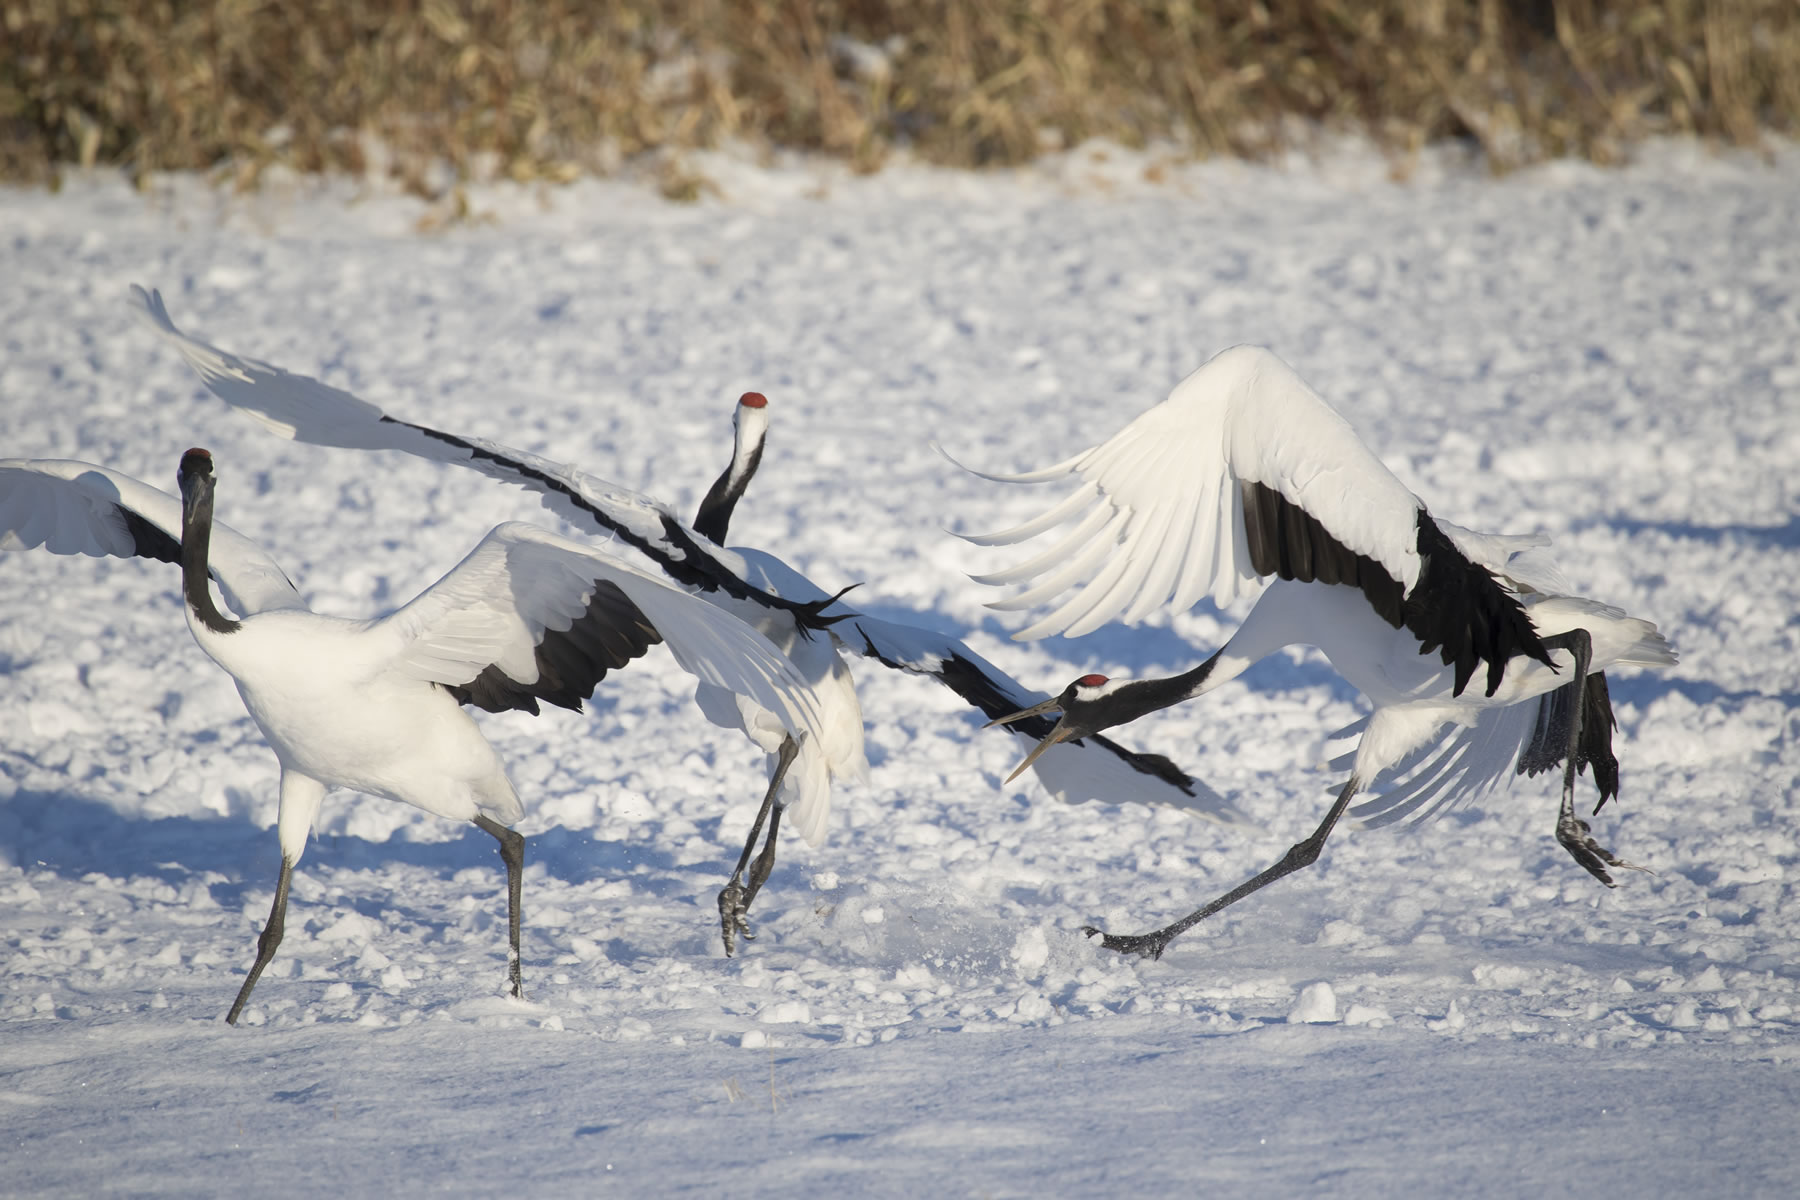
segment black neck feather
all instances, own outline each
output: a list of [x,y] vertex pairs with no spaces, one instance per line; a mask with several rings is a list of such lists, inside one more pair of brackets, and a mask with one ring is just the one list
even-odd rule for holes
[[721,476],[716,480],[700,505],[692,526],[694,530],[718,545],[725,544],[730,519],[738,502],[758,468],[762,454],[762,445],[759,441],[741,465],[736,456]]
[[1130,722],[1150,713],[1167,708],[1191,698],[1201,690],[1217,664],[1220,654],[1215,654],[1189,671],[1165,678],[1134,681],[1126,684],[1095,702],[1105,714],[1103,729]]
[[184,599],[204,627],[216,633],[225,634],[236,631],[241,624],[224,616],[213,601],[210,585],[208,563],[212,515],[212,483],[210,479],[198,480],[184,490],[182,545],[181,561]]

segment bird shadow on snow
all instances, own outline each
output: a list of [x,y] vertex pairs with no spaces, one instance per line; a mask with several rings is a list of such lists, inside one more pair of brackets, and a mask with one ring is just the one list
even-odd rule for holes
[[1754,689],[1727,689],[1709,680],[1675,678],[1653,671],[1638,671],[1633,673],[1608,676],[1609,692],[1617,708],[1630,704],[1643,711],[1655,700],[1672,695],[1681,695],[1699,708],[1720,710],[1728,714],[1750,701],[1773,700],[1790,709],[1800,708],[1800,692],[1767,692]]
[[1800,548],[1800,516],[1791,516],[1783,525],[1758,525],[1735,523],[1712,526],[1683,521],[1658,521],[1624,517],[1613,517],[1589,523],[1588,527],[1601,525],[1628,536],[1649,532],[1661,533],[1674,538],[1696,540],[1715,545],[1736,538],[1761,547]]
[[[1213,651],[1200,648],[1170,628],[1153,626],[1127,626],[1114,622],[1078,638],[1050,637],[1029,643],[1035,652],[1067,665],[1071,676],[1091,669],[1094,663],[1100,661],[1121,663],[1136,671],[1161,671],[1171,673],[1192,669]],[[982,620],[981,631],[1003,640],[1011,640],[1014,630],[1005,627],[999,619],[990,617]],[[1054,687],[1059,688],[1070,680],[1059,675]]]
[[179,816],[157,819],[131,817],[70,792],[19,791],[0,803],[0,861],[26,871],[47,870],[76,881],[92,873],[118,877],[147,877],[182,885],[205,872],[266,872],[272,883],[277,855],[270,833],[231,818],[205,819]]
[[[118,878],[154,878],[175,887],[204,879],[215,902],[226,908],[241,904],[246,892],[272,888],[280,855],[273,831],[233,817],[134,817],[70,792],[21,791],[0,803],[0,861],[26,871],[47,870],[73,881],[95,874]],[[690,891],[678,875],[707,865],[678,865],[668,853],[651,846],[600,840],[581,832],[557,827],[527,838],[526,869],[539,865],[553,879],[572,886],[629,877],[635,889],[659,895]],[[379,842],[344,834],[314,835],[300,869],[368,871],[412,867],[449,880],[464,869],[491,870],[498,882],[505,879],[494,839],[471,825],[459,836],[421,842],[398,835]]]

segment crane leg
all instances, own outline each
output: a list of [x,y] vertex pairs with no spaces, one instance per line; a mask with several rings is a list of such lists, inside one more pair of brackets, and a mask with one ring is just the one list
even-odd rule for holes
[[258,953],[253,965],[225,1019],[228,1024],[236,1024],[258,979],[275,954],[283,936],[293,865],[291,860],[284,856],[281,865],[274,899],[269,918],[258,940]]
[[[746,941],[755,939],[747,920],[747,909],[773,869],[776,839],[781,811],[776,801],[781,785],[798,751],[796,740],[790,736],[784,740],[778,751],[777,762],[760,809],[754,821],[739,861],[728,883],[718,896],[723,944],[728,957],[734,953],[737,936],[741,934]],[[766,821],[770,825],[762,851],[752,865],[751,856]],[[747,865],[750,869],[748,887],[742,881]]]
[[1108,934],[1094,926],[1084,926],[1082,931],[1090,937],[1101,936],[1103,947],[1115,951],[1158,959],[1173,939],[1209,916],[1281,878],[1316,862],[1328,837],[1360,786],[1360,781],[1353,775],[1343,788],[1322,822],[1309,837],[1291,847],[1275,864],[1234,889],[1168,926],[1148,934],[1129,936]]
[[1574,657],[1573,680],[1566,686],[1574,689],[1565,760],[1562,794],[1555,831],[1556,840],[1584,869],[1609,888],[1617,886],[1606,868],[1610,866],[1638,870],[1646,869],[1620,859],[1590,836],[1590,824],[1575,814],[1575,791],[1579,762],[1579,751],[1586,712],[1586,697],[1591,659],[1591,638],[1587,631],[1578,628],[1543,639],[1545,649],[1567,649]]
[[521,916],[522,902],[522,878],[524,839],[521,834],[479,813],[473,820],[474,824],[499,842],[500,853],[507,870],[509,950],[509,979],[512,997],[522,997]]

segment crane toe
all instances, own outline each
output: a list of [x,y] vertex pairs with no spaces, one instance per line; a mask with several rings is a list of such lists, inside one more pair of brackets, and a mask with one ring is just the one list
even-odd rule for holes
[[1610,867],[1629,869],[1652,874],[1648,869],[1621,859],[1609,850],[1599,845],[1591,835],[1589,823],[1571,815],[1558,821],[1556,836],[1559,843],[1584,869],[1609,888],[1616,887],[1616,883],[1605,868]]

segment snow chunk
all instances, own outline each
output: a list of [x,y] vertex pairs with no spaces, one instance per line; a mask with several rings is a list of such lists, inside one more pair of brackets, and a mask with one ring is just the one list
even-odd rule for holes
[[1328,947],[1333,946],[1352,945],[1362,940],[1365,936],[1363,929],[1354,923],[1346,920],[1333,920],[1326,923],[1315,940],[1316,945]]
[[1021,932],[1015,940],[1011,950],[1011,955],[1020,971],[1028,975],[1041,971],[1048,961],[1049,951],[1047,939],[1041,927],[1031,927]]
[[331,925],[314,936],[317,941],[328,943],[338,941],[353,941],[363,943],[371,942],[379,932],[378,927],[369,919],[357,913],[351,912],[344,915]]
[[765,1024],[811,1024],[810,1009],[806,1002],[796,1000],[779,1002],[766,1007],[758,1016],[758,1022]]
[[1723,990],[1725,983],[1717,966],[1709,966],[1687,983],[1686,990],[1695,992]]
[[1334,1023],[1338,1019],[1336,995],[1330,984],[1324,980],[1303,987],[1297,1002],[1288,1014],[1287,1019],[1289,1023]]

